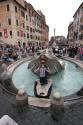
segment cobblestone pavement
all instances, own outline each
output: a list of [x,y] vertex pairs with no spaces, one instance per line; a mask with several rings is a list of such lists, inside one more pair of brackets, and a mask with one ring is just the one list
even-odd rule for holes
[[68,106],[65,106],[65,109],[62,119],[61,119],[58,121],[53,120],[51,116],[50,109],[51,108],[39,108],[31,106],[25,106],[24,108],[20,109],[16,107],[15,102],[15,96],[10,95],[5,92],[4,94],[1,87],[1,84],[0,86],[0,117],[2,117],[4,115],[8,115],[12,118],[17,122],[18,122],[19,125],[40,125],[38,124],[43,125],[83,125],[83,102],[80,102],[76,104]]
[[20,125],[83,125],[83,102],[81,101],[73,105],[73,104],[69,106],[65,106],[65,110],[64,111],[63,116],[59,121],[53,120],[52,116],[51,118],[50,108],[39,108],[32,106],[25,106],[24,108],[20,109],[16,106],[15,97],[16,96],[13,96],[3,91],[2,88],[1,83],[0,86],[0,118],[4,115],[8,115],[13,119]]

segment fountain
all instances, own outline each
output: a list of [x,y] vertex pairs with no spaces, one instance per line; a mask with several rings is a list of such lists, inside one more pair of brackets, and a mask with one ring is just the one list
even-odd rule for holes
[[[64,70],[62,63],[59,62],[57,57],[55,56],[54,58],[51,54],[50,56],[45,53],[43,54],[42,52],[41,55],[34,59],[28,64],[28,68],[30,68],[30,70],[34,73],[36,73],[39,77],[40,75],[41,74],[43,73],[41,73],[40,72],[40,71],[43,72],[44,75],[45,73],[45,76],[41,77],[35,81],[34,90],[34,92],[35,96],[43,98],[49,98],[51,93],[52,87],[52,79],[47,79],[49,73],[50,75],[60,72],[63,68]],[[50,70],[47,70],[48,69]]]
[[64,66],[63,63],[59,61],[59,60],[55,55],[55,57],[51,55],[52,56],[50,56],[46,54],[40,54],[42,55],[38,56],[34,59],[28,64],[28,68],[30,68],[32,72],[37,73],[35,74],[39,75],[37,71],[35,70],[37,69],[43,64],[47,67],[49,67],[50,73],[50,75],[60,72],[63,68],[64,70]]
[[[69,60],[62,60],[57,58],[57,57],[50,54],[45,53],[45,55],[44,57],[46,62],[46,66],[50,66],[49,67],[51,71],[51,73],[48,78],[52,80],[52,89],[51,94],[57,92],[59,92],[60,93],[62,97],[70,97],[70,95],[73,95],[77,93],[83,86],[83,71],[81,66],[75,61]],[[16,94],[19,92],[16,90],[20,90],[22,89],[26,91],[27,95],[31,97],[35,97],[34,90],[34,86],[35,82],[39,77],[38,73],[33,71],[40,66],[35,62],[38,62],[38,64],[41,64],[41,56],[35,56],[33,57],[29,57],[22,60],[20,60],[11,65],[6,69],[5,73],[3,73],[2,77],[3,77],[2,81],[4,86],[6,86],[6,90],[7,88],[9,92],[10,91]],[[36,63],[36,68],[34,64],[34,63]],[[9,75],[6,75],[6,71],[7,73]],[[8,81],[7,78],[5,76],[9,77],[8,78]],[[78,65],[78,67],[75,66]],[[53,67],[55,68],[50,68]],[[43,61],[42,63],[44,63]],[[55,64],[56,62],[56,66]],[[81,68],[79,68],[80,66]],[[11,85],[10,83],[11,81]],[[9,86],[8,84],[9,82]],[[58,67],[60,68],[57,68]]]

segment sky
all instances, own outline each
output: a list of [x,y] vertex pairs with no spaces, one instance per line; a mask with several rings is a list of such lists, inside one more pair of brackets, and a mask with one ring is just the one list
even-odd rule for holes
[[83,0],[25,0],[29,3],[31,3],[35,10],[41,10],[45,16],[46,18],[46,22],[48,26],[49,24],[49,38],[54,35],[54,27],[55,29],[55,36],[59,36],[62,35],[66,37],[67,37],[68,30],[68,26],[71,21],[73,21],[73,16],[76,11],[80,5],[83,1]]

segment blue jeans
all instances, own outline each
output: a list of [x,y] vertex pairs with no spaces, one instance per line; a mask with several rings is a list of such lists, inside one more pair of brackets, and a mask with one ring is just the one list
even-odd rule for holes
[[43,85],[47,84],[47,80],[46,77],[40,77],[40,83]]

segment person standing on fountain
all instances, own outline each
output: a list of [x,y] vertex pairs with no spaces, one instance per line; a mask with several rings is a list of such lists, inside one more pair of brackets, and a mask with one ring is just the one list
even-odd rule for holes
[[42,64],[39,70],[40,81],[41,85],[43,85],[47,84],[47,75],[49,71],[46,69],[46,67]]

